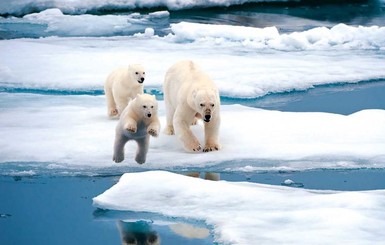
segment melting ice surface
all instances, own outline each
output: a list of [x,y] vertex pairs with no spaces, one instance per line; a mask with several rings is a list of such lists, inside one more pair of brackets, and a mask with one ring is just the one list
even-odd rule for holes
[[[124,174],[116,185],[93,199],[95,206],[106,209],[143,211],[160,213],[168,216],[201,219],[212,225],[216,242],[227,244],[255,244],[256,242],[264,244],[330,244],[338,243],[379,244],[384,240],[385,214],[384,190],[356,192],[311,191],[302,189],[273,186],[242,182],[234,183],[223,181],[208,181],[160,171]],[[151,180],[144,183],[143,180]]]

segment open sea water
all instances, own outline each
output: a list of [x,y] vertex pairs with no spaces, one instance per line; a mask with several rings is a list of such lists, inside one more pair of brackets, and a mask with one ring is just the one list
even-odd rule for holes
[[[14,164],[2,163],[0,167],[0,245],[22,244],[121,244],[125,238],[127,244],[132,244],[134,238],[156,244],[161,240],[160,244],[214,244],[210,229],[202,220],[184,220],[173,217],[164,217],[154,214],[97,210],[92,205],[92,198],[115,184],[118,180],[122,170],[84,174],[77,170],[66,169],[61,172],[39,172],[32,176],[16,174],[12,175],[12,168],[19,168],[22,163]],[[385,25],[385,8],[383,2],[367,0],[331,1],[302,0],[293,2],[261,3],[246,4],[238,6],[207,8],[197,8],[170,12],[170,24],[185,21],[204,23],[260,27],[275,26],[282,32],[302,31],[320,26],[333,26],[339,23],[354,25]],[[336,113],[347,115],[363,109],[385,109],[385,81],[380,81],[347,85],[343,84],[316,87],[309,90],[266,95],[256,99],[245,99],[223,98],[223,104],[238,103],[254,107],[297,112],[316,111]],[[219,172],[220,179],[231,181],[245,181],[276,185],[286,185],[298,188],[333,190],[372,190],[385,188],[385,169],[345,169],[332,170],[320,169],[307,171],[269,171],[248,173],[228,172]],[[0,22],[0,39],[22,38],[27,37],[37,38],[51,35],[38,26],[34,25]],[[172,226],[184,224],[192,230],[209,235],[193,239],[187,238],[175,231]],[[104,15],[108,14],[119,15],[134,10],[124,9],[94,9],[86,14]],[[161,9],[137,9],[141,14]],[[23,168],[26,173],[34,167],[27,163]],[[156,32],[166,35],[168,31],[160,27]],[[9,18],[9,13],[3,16]],[[138,171],[133,169],[126,171]]]

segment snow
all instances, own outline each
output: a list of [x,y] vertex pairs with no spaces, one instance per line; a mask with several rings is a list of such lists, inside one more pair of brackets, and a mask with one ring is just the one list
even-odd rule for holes
[[226,46],[237,45],[241,45],[255,49],[263,49],[267,48],[272,49],[292,51],[297,50],[306,50],[343,49],[383,49],[385,46],[385,27],[380,27],[376,26],[366,27],[361,26],[355,27],[342,24],[338,24],[331,28],[323,27],[319,27],[301,32],[295,32],[287,34],[279,34],[276,27],[259,28],[222,25],[201,24],[185,22],[170,25],[177,39],[199,42],[208,42]]
[[[290,52],[271,49],[256,50],[240,45],[220,45],[215,42],[177,42],[174,35],[163,37],[154,36],[151,29],[147,29],[145,34],[126,37],[89,37],[67,38],[53,37],[38,39],[17,39],[0,41],[0,88],[6,89],[23,88],[49,90],[102,90],[103,83],[107,75],[112,69],[132,63],[141,63],[147,70],[146,88],[161,93],[165,71],[178,60],[187,59],[193,59],[204,68],[218,85],[221,96],[233,98],[254,98],[263,96],[270,93],[277,93],[295,90],[305,90],[320,85],[340,83],[355,83],[365,81],[373,81],[385,78],[385,53],[377,50],[353,50],[337,49],[332,52],[325,50],[306,50]],[[231,33],[232,28],[224,29]],[[381,38],[385,41],[385,34]]]
[[[69,96],[2,93],[0,99],[0,147],[2,151],[0,163],[19,162],[47,162],[59,165],[78,167],[89,166],[95,168],[122,166],[140,167],[150,169],[206,168],[213,167],[219,170],[234,171],[251,171],[281,169],[299,170],[325,168],[346,168],[385,167],[385,110],[364,110],[348,116],[326,113],[301,113],[264,110],[237,105],[225,105],[221,107],[221,120],[220,139],[223,149],[217,152],[203,153],[187,153],[175,136],[169,136],[162,133],[158,138],[152,138],[146,164],[141,165],[135,164],[134,157],[137,145],[133,142],[126,144],[126,160],[121,164],[112,163],[112,152],[114,137],[114,131],[117,121],[108,119],[104,96]],[[165,118],[164,101],[159,101],[159,114],[162,130],[165,128]],[[203,124],[191,128],[203,143]]]
[[202,220],[213,227],[215,240],[224,244],[253,244],[257,242],[263,244],[330,244],[343,243],[366,244],[380,244],[385,238],[383,231],[385,224],[385,190],[344,192],[320,191],[266,185],[242,182],[210,181],[189,177],[162,171],[150,171],[148,172],[124,174],[117,184],[93,199],[94,206],[104,209],[125,210],[144,212],[155,212],[167,216],[188,218]]

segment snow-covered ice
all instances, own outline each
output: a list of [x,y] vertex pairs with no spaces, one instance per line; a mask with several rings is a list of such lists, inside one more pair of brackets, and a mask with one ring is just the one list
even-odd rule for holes
[[[331,52],[326,50],[306,50],[290,52],[276,50],[269,48],[258,50],[251,49],[242,45],[227,46],[218,45],[214,42],[176,42],[174,36],[160,37],[151,35],[151,29],[145,34],[127,37],[93,38],[63,38],[53,37],[41,39],[26,39],[4,40],[0,41],[0,89],[23,88],[27,89],[60,90],[102,90],[103,83],[108,73],[116,67],[127,65],[131,63],[142,63],[147,70],[146,89],[155,90],[161,93],[165,71],[175,62],[182,59],[193,59],[207,71],[218,85],[221,96],[235,98],[255,98],[271,93],[285,92],[295,90],[305,90],[320,85],[342,83],[355,83],[365,81],[374,81],[385,78],[385,52],[377,50],[336,49]],[[385,41],[385,34],[380,38]]]
[[352,192],[318,191],[241,182],[209,181],[180,175],[162,171],[152,171],[148,172],[124,174],[117,184],[93,199],[94,206],[104,209],[125,210],[144,212],[154,212],[173,217],[179,217],[202,220],[213,227],[215,240],[224,244],[340,244],[348,243],[359,244],[381,244],[385,239],[385,194],[385,190]]
[[[223,150],[216,152],[192,154],[186,153],[176,137],[162,134],[157,138],[152,138],[147,160],[143,167],[152,169],[187,168],[202,168],[213,166],[219,169],[238,171],[246,167],[250,171],[276,169],[297,169],[375,167],[385,167],[385,110],[364,110],[348,116],[326,113],[301,113],[264,110],[237,105],[224,105],[221,109],[222,120],[220,138]],[[0,98],[1,109],[0,114],[0,146],[2,150],[0,157],[0,163],[15,162],[48,162],[65,165],[99,167],[121,166],[112,162],[112,150],[114,138],[114,131],[117,121],[108,119],[106,109],[104,96],[62,96],[23,94],[2,94]],[[138,166],[133,159],[136,146],[133,142],[126,145],[126,159],[123,165]],[[165,124],[164,102],[160,101],[159,113],[162,129]],[[197,125],[192,128],[202,142],[203,140],[203,125]]]

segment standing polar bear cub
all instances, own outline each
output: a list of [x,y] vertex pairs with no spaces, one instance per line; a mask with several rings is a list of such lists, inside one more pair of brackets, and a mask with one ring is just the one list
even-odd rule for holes
[[198,140],[189,127],[196,122],[196,116],[201,117],[204,122],[205,144],[203,148],[204,152],[216,150],[220,150],[220,145],[218,140],[220,123],[220,99],[217,87],[207,74],[202,71],[196,64],[191,61],[181,61],[170,67],[165,76],[164,87],[164,97],[166,113],[167,125],[165,129],[165,133],[171,135],[175,133],[182,142],[186,151],[200,151],[202,148]]
[[104,89],[107,102],[108,115],[111,117],[120,116],[125,107],[127,106],[129,99],[133,99],[138,94],[143,94],[143,83],[145,79],[145,73],[144,69],[141,65],[137,64],[132,64],[127,67],[123,68],[119,68],[110,73],[105,82]]
[[117,163],[124,160],[124,148],[126,143],[130,140],[135,140],[138,145],[135,160],[137,163],[142,164],[146,161],[146,157],[149,147],[150,135],[156,137],[158,136],[160,128],[160,122],[157,114],[158,106],[155,96],[146,94],[138,94],[136,98],[130,101],[126,108],[123,111],[116,127],[116,133],[115,138],[113,160]]

